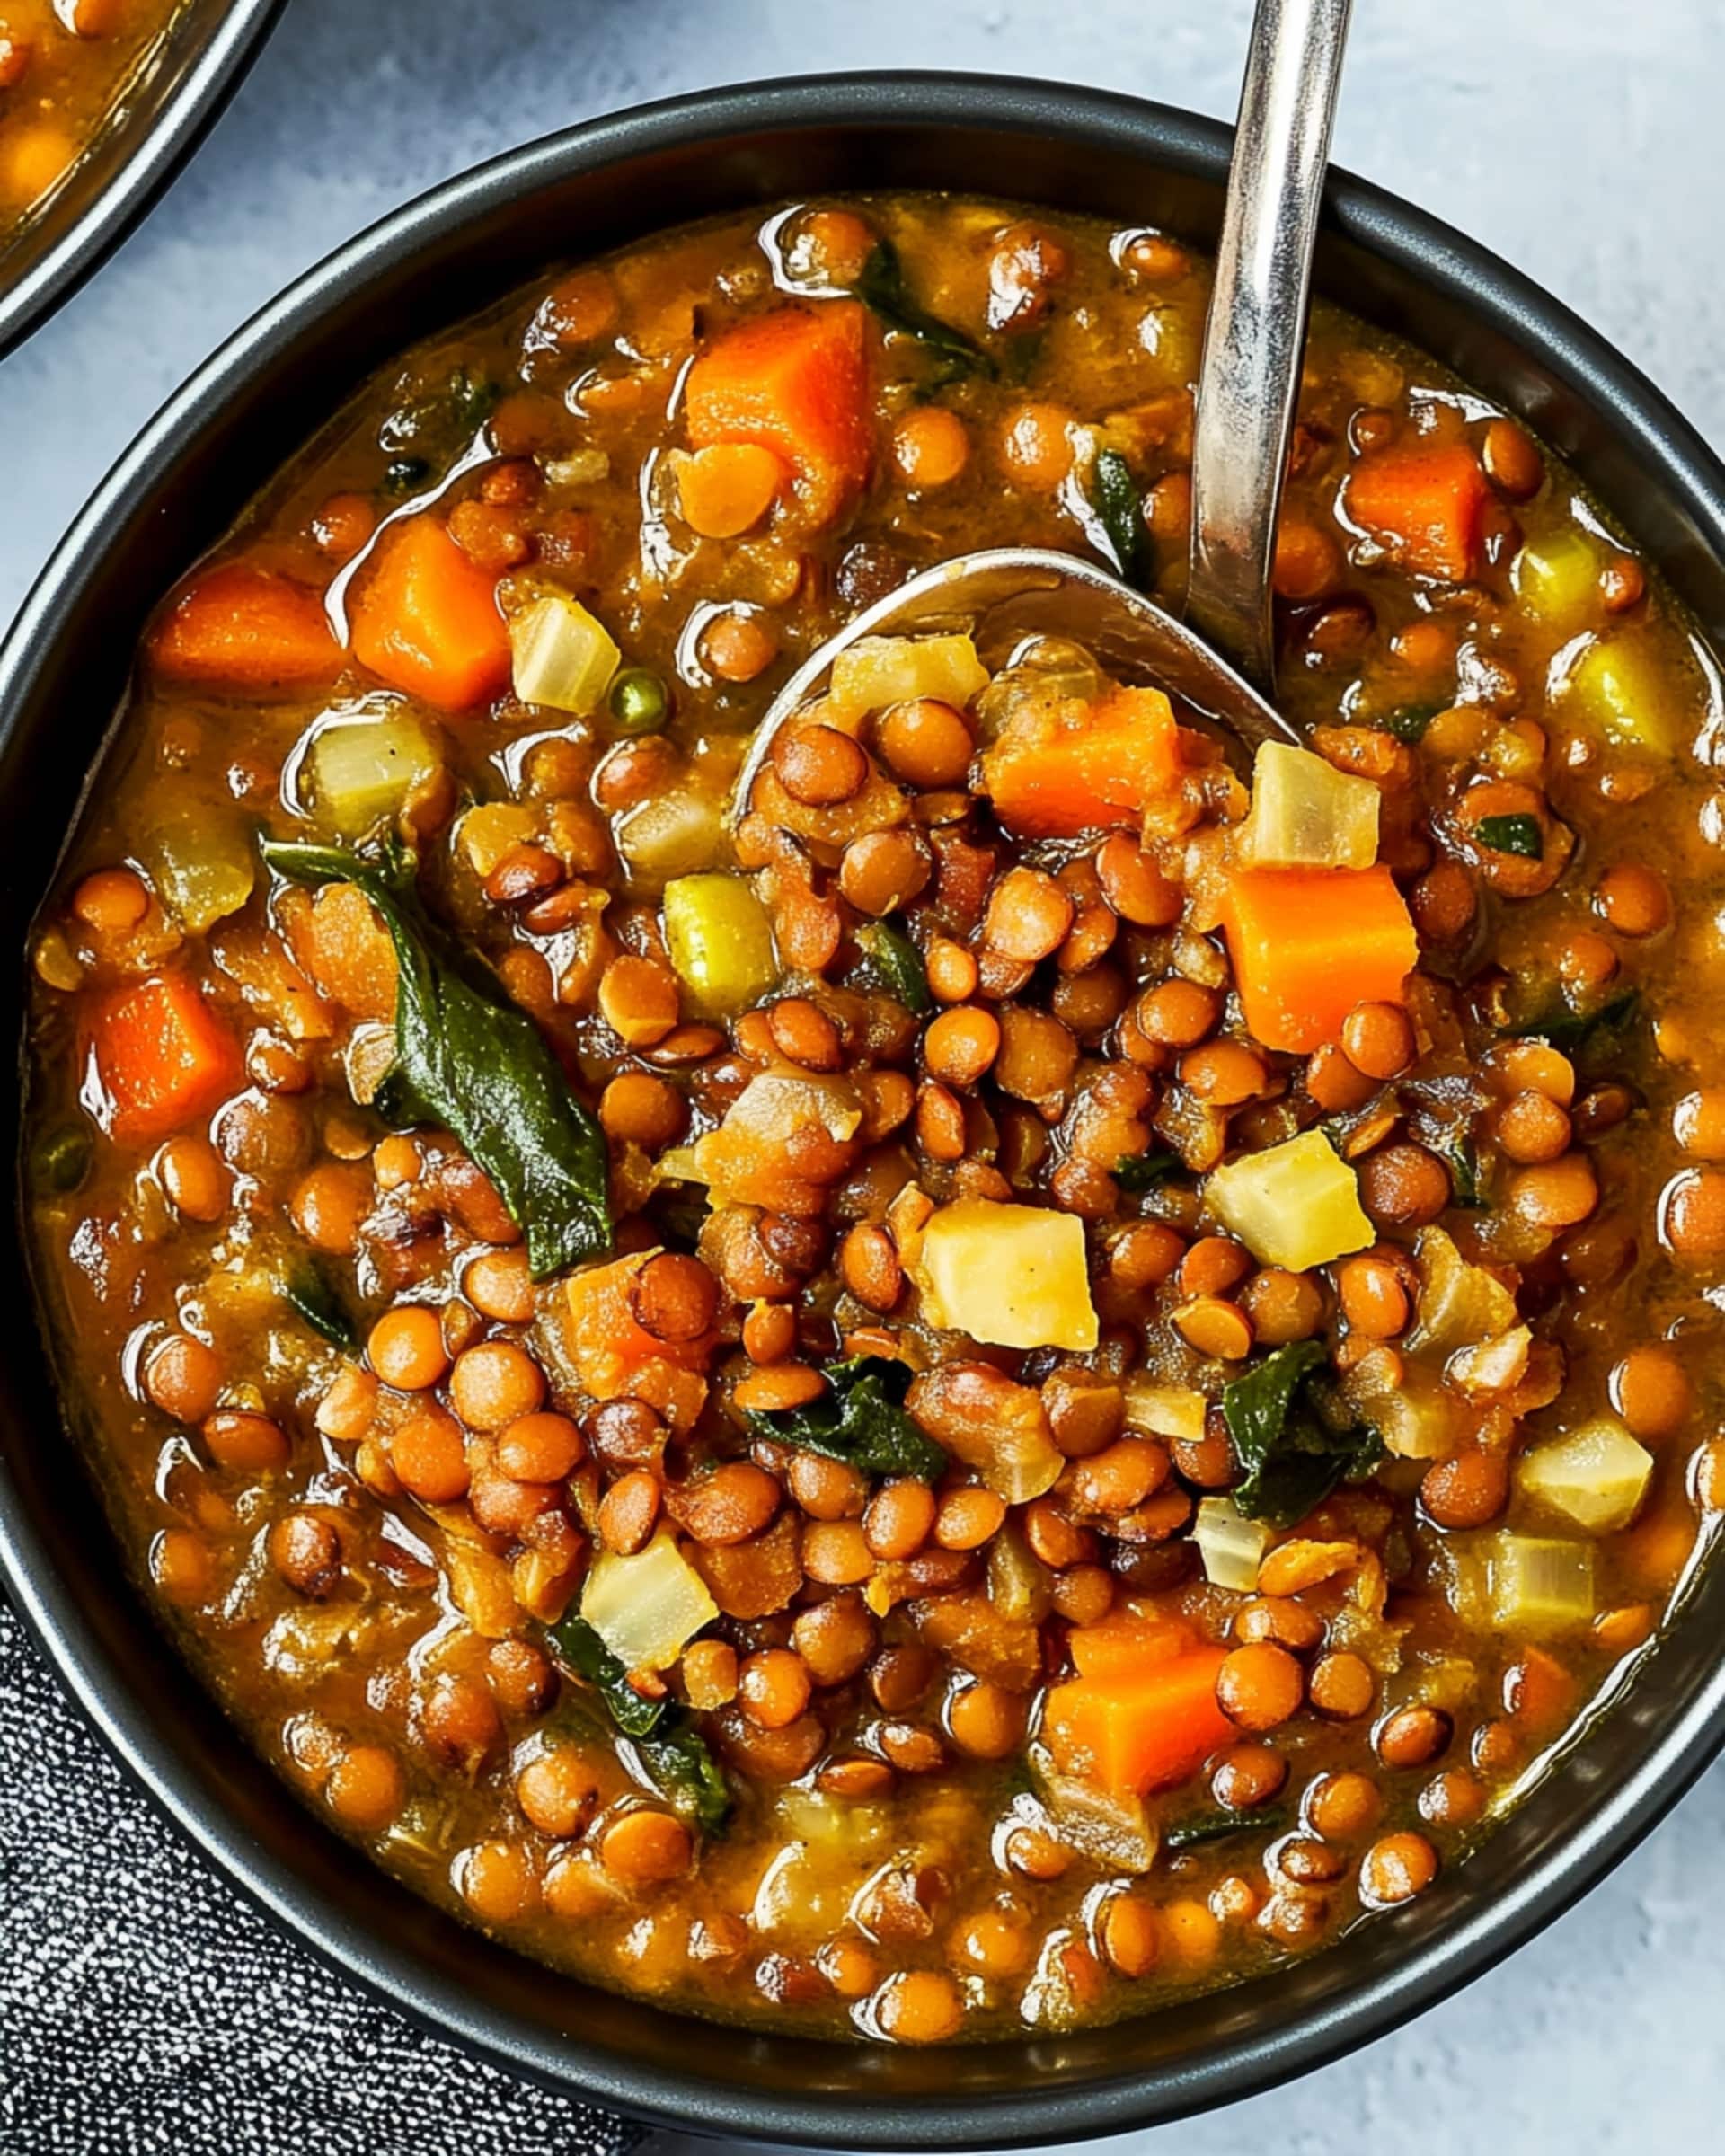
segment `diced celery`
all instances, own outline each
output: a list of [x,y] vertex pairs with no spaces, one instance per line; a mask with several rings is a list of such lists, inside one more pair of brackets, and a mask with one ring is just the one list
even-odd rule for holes
[[1262,1263],[1301,1272],[1370,1245],[1376,1233],[1359,1202],[1355,1171],[1339,1156],[1323,1131],[1314,1128],[1278,1145],[1213,1169],[1205,1186],[1206,1203],[1220,1222]]
[[1252,810],[1241,832],[1241,849],[1255,866],[1370,869],[1376,858],[1380,798],[1378,789],[1368,780],[1343,773],[1315,754],[1283,743],[1265,742],[1258,748],[1253,769]]
[[1204,1395],[1190,1388],[1159,1383],[1142,1372],[1128,1378],[1125,1389],[1127,1427],[1155,1436],[1195,1442],[1203,1436],[1208,1402]]
[[562,594],[546,594],[516,614],[509,625],[515,694],[521,701],[579,716],[597,711],[622,659],[619,649],[606,630],[584,605]]
[[1212,1585],[1241,1592],[1252,1592],[1256,1587],[1260,1563],[1271,1538],[1272,1531],[1266,1524],[1242,1516],[1231,1498],[1222,1495],[1200,1500],[1192,1535],[1199,1550],[1206,1577]]
[[865,637],[843,652],[834,664],[824,717],[836,723],[848,723],[901,702],[927,697],[964,711],[986,685],[989,677],[969,634],[950,633],[914,637]]
[[1544,537],[1525,541],[1515,557],[1510,580],[1522,612],[1552,626],[1562,636],[1584,628],[1599,613],[1601,552],[1596,542],[1579,527],[1566,526]]
[[1653,1468],[1652,1456],[1615,1418],[1599,1417],[1564,1436],[1526,1451],[1517,1466],[1516,1481],[1524,1497],[1561,1515],[1589,1533],[1606,1534],[1627,1526],[1641,1507]]
[[646,887],[712,868],[725,853],[721,802],[712,791],[689,786],[673,789],[651,798],[621,818],[615,827],[615,842],[633,883]]
[[1680,685],[1662,666],[1642,632],[1629,628],[1607,637],[1593,637],[1570,669],[1562,683],[1560,705],[1566,718],[1578,715],[1618,746],[1670,756],[1681,742]]
[[414,713],[387,699],[377,698],[371,711],[356,706],[356,715],[320,725],[307,747],[305,768],[310,802],[319,824],[341,836],[358,836],[397,812],[410,791],[438,771],[443,758],[426,726]]
[[1091,1295],[1084,1226],[1078,1216],[1045,1208],[965,1197],[935,1212],[926,1224],[919,1259],[926,1315],[933,1323],[965,1332],[978,1342],[1025,1348],[1049,1346],[1084,1351],[1096,1347],[1099,1325]]
[[1421,1232],[1415,1245],[1415,1259],[1422,1280],[1416,1305],[1416,1326],[1408,1341],[1409,1348],[1449,1351],[1502,1333],[1516,1323],[1516,1302],[1512,1294],[1489,1269],[1465,1261],[1450,1235],[1434,1225]]
[[1530,1537],[1502,1530],[1484,1538],[1487,1587],[1492,1622],[1502,1630],[1553,1632],[1588,1622],[1595,1613],[1592,1546],[1575,1541]]
[[663,1669],[673,1665],[690,1639],[720,1613],[713,1599],[668,1531],[660,1533],[638,1554],[601,1553],[589,1571],[581,1598],[580,1613],[627,1669]]
[[779,976],[769,916],[747,879],[738,874],[705,873],[672,879],[664,889],[663,912],[667,945],[672,967],[689,989],[693,1003],[706,1014],[730,1015],[763,998]]
[[244,906],[254,887],[257,862],[252,836],[239,817],[217,805],[201,803],[165,807],[148,817],[141,854],[164,904],[187,931],[199,935]]

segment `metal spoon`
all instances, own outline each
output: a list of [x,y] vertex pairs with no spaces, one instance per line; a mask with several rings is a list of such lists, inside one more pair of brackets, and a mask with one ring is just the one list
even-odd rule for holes
[[1298,733],[1267,701],[1275,683],[1269,577],[1304,345],[1313,252],[1351,0],[1259,0],[1248,57],[1197,395],[1192,470],[1193,533],[1185,623],[1096,565],[1053,549],[1003,548],[968,553],[918,575],[855,617],[787,679],[758,728],[733,791],[732,816],[743,813],[776,733],[821,685],[837,655],[864,635],[966,625],[986,662],[1033,633],[1054,633],[1083,643],[1116,676],[1163,687],[1253,748],[1265,740],[1298,741]]

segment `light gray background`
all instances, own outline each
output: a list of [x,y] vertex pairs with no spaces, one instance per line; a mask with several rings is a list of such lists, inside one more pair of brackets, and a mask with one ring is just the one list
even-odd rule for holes
[[[484,155],[598,111],[696,86],[781,73],[906,64],[1052,75],[1232,115],[1250,0],[293,0],[272,44],[193,166],[119,257],[0,371],[0,619],[8,618],[82,498],[150,411],[220,340],[299,270],[391,207]],[[1358,0],[1337,159],[1473,233],[1576,306],[1650,373],[1716,445],[1725,438],[1725,12],[1706,0]],[[1130,2143],[1163,2156],[1217,2156],[1271,2145],[1283,2156],[1456,2156],[1485,2145],[1512,2156],[1639,2156],[1649,2149],[1721,2146],[1725,2063],[1712,1906],[1725,1891],[1725,1767],[1719,1767],[1615,1878],[1513,1961],[1410,2029],[1282,2094]]]

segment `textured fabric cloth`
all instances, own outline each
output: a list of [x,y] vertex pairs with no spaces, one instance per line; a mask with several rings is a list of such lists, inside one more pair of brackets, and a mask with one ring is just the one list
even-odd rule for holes
[[518,2082],[425,2036],[340,1979],[267,1924],[128,1788],[103,1750],[70,1709],[4,1602],[0,1600],[0,2151],[6,2156],[621,2156],[640,2136],[620,2119]]

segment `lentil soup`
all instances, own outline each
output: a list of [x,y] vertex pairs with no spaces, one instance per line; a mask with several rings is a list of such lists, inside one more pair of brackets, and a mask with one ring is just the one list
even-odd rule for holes
[[971,200],[894,196],[687,228],[543,284],[374,384],[165,600],[36,940],[28,1160],[38,1268],[119,1527],[155,1604],[236,1718],[320,1814],[424,1893],[547,1961],[705,2013],[914,2044],[1101,2020],[1272,1967],[1429,1886],[1635,1665],[1725,1504],[1711,1360],[1725,1236],[1725,1094],[1704,1081],[1720,973],[1712,666],[1670,599],[1554,458],[1425,358],[1318,308],[1275,561],[1284,704],[1310,742],[1237,768],[1192,716],[1058,640],[979,651],[966,628],[857,645],[774,750],[733,829],[729,789],[776,683],[847,617],[920,567],[983,543],[1089,551],[1173,605],[1184,581],[1191,406],[1208,268],[1169,236]]
[[22,221],[50,195],[112,119],[138,74],[156,54],[180,6],[180,0],[0,0],[0,251]]

